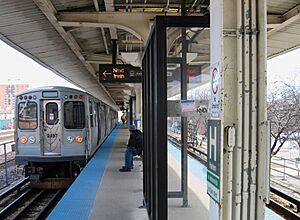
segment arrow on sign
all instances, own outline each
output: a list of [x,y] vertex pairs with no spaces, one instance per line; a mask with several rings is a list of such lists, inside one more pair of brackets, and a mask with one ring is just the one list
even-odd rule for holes
[[105,78],[108,76],[106,75],[111,75],[111,73],[108,73],[106,70],[102,73]]

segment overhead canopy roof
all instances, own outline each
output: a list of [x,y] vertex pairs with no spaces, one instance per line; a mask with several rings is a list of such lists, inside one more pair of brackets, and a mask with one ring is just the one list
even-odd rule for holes
[[[112,59],[112,47],[111,40],[116,38],[118,47],[117,63],[129,63],[136,66],[141,65],[141,55],[148,37],[152,21],[156,15],[178,15],[181,10],[181,0],[137,0],[133,1],[111,0],[83,0],[79,1],[71,0],[1,0],[0,5],[0,36],[2,40],[24,53],[69,81],[77,85],[107,103],[116,107],[113,101],[128,101],[130,96],[134,95],[136,84],[129,83],[125,84],[107,84],[101,85],[98,81],[98,64],[111,63]],[[267,0],[268,16],[268,58],[273,57],[299,47],[300,37],[300,6],[298,0]],[[202,30],[202,34],[197,37],[203,42],[197,45],[198,52],[194,62],[202,66],[205,75],[209,68],[209,30]],[[209,0],[186,0],[187,13],[193,15],[203,15],[209,13]]]

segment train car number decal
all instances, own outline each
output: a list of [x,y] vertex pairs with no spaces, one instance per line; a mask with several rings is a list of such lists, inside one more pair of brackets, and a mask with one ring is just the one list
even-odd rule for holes
[[47,134],[47,138],[57,138],[58,134]]

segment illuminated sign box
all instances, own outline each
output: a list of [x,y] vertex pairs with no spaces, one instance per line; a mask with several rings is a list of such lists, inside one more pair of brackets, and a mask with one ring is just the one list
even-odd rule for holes
[[[200,83],[201,81],[201,66],[197,65],[188,65],[186,68],[186,77],[188,81],[188,83]],[[177,83],[181,82],[181,70],[179,66],[175,66],[177,67],[168,67],[167,70],[167,81],[168,83],[177,82]]]
[[46,91],[42,92],[42,97],[45,98],[57,98],[58,96],[58,92],[56,91]]
[[117,65],[107,64],[100,64],[99,67],[99,79],[100,83],[117,83],[115,82],[122,83],[141,83],[142,81],[142,71],[139,67],[135,67],[131,65],[123,65],[115,64]]

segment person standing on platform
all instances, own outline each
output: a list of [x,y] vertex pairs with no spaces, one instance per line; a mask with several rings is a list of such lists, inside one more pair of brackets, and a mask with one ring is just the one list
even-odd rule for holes
[[121,117],[122,123],[124,125],[127,119],[126,114],[124,112]]
[[119,170],[122,172],[127,172],[131,171],[132,168],[133,170],[133,156],[140,155],[142,155],[143,147],[142,148],[143,142],[143,134],[140,130],[136,129],[134,125],[131,125],[129,130],[130,132],[130,136],[125,153],[125,166],[124,166]]

